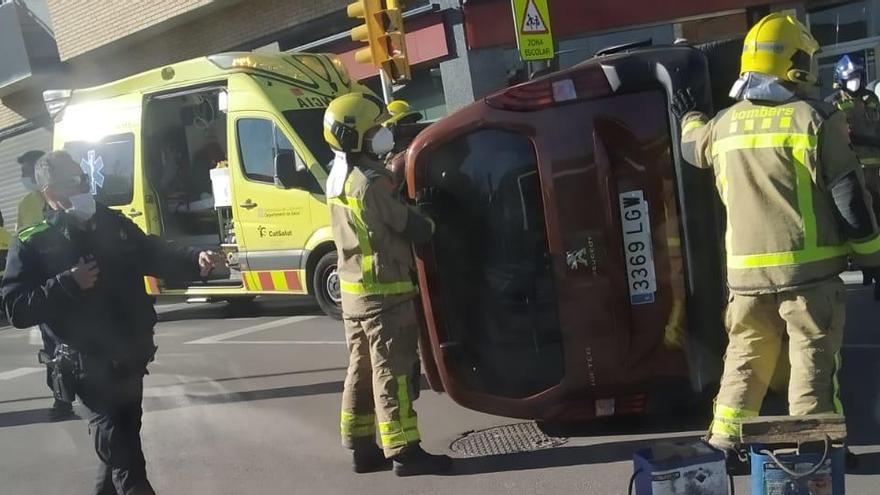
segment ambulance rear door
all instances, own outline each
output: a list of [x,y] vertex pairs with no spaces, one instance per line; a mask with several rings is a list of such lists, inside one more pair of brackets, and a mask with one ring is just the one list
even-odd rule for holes
[[158,221],[148,221],[148,202],[156,200],[146,191],[141,158],[141,129],[142,95],[133,93],[103,100],[80,103],[74,102],[64,110],[62,118],[55,126],[56,148],[63,148],[77,161],[90,180],[92,192],[98,202],[122,212],[147,233],[159,232]]

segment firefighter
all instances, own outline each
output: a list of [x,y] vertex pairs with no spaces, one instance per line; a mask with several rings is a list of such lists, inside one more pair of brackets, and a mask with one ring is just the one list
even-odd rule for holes
[[21,177],[22,185],[28,192],[19,203],[16,227],[17,231],[21,231],[42,221],[45,207],[45,202],[35,183],[34,174],[34,168],[36,163],[45,153],[38,150],[31,150],[18,157],[17,161],[21,167]]
[[874,202],[876,216],[880,203],[880,154],[880,101],[873,91],[868,89],[866,70],[861,62],[845,54],[837,63],[834,74],[834,84],[836,91],[825,100],[847,115],[851,141],[864,170],[866,184]]
[[699,112],[689,88],[679,91],[673,99],[672,112],[682,120],[682,150],[685,160],[698,168],[713,169],[719,194],[727,209],[727,280],[730,292],[726,318],[729,340],[722,379],[708,441],[729,455],[739,451],[740,419],[757,416],[782,351],[784,336],[790,340],[786,350],[792,367],[787,396],[790,415],[843,412],[837,386],[845,313],[845,289],[838,275],[847,267],[848,255],[867,270],[880,265],[880,236],[860,163],[850,143],[845,114],[815,98],[818,71],[816,56],[819,46],[806,27],[792,17],[777,13],[765,17],[748,32],[742,54],[741,76],[730,93],[738,102],[712,119]]
[[[880,102],[871,85],[867,83],[867,75],[863,62],[846,54],[836,63],[834,75],[834,86],[836,91],[825,100],[847,115],[851,141],[862,165],[867,189],[871,193],[875,215],[880,215]],[[874,282],[870,272],[866,270],[863,274],[863,283],[867,286]],[[874,286],[875,299],[880,299],[880,282]]]
[[[445,472],[451,467],[449,456],[428,454],[419,445],[420,435],[412,400],[419,385],[410,375],[418,359],[417,349],[419,329],[413,303],[416,291],[410,275],[413,265],[411,243],[427,242],[433,233],[433,222],[415,209],[395,199],[392,181],[381,160],[394,148],[392,132],[381,125],[388,116],[381,101],[369,94],[353,93],[336,98],[327,108],[324,120],[324,137],[336,155],[327,183],[326,192],[331,212],[332,229],[338,252],[343,316],[349,355],[349,367],[344,386],[341,416],[342,444],[353,451],[353,470],[359,473],[387,469],[393,464],[394,473],[400,476]],[[382,450],[375,444],[375,433],[378,424]]]

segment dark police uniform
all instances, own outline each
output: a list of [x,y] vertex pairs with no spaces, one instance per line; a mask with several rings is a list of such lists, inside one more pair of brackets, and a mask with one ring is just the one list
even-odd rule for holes
[[[89,412],[89,427],[100,463],[94,494],[154,494],[147,478],[140,438],[143,377],[155,351],[153,329],[157,319],[151,300],[145,291],[144,276],[149,275],[165,279],[199,279],[198,253],[176,247],[154,236],[147,236],[132,222],[121,214],[98,204],[96,212],[85,228],[76,228],[67,215],[56,211],[47,212],[45,221],[21,232],[9,251],[5,276],[2,282],[3,305],[12,324],[20,329],[44,323],[60,341],[80,353],[82,364],[76,383],[76,393]],[[100,273],[94,287],[82,290],[76,282],[71,271],[80,258],[97,260]]]

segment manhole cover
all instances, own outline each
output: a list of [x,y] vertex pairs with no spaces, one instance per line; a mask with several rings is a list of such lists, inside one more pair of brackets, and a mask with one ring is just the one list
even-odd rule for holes
[[468,432],[451,444],[450,449],[461,457],[472,457],[529,452],[538,450],[554,448],[567,443],[568,438],[548,436],[541,431],[534,422],[526,422],[491,428],[483,430]]

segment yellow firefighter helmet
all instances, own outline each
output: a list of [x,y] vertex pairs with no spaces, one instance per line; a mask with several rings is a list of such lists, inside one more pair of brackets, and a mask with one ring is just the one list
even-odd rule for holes
[[741,62],[741,75],[750,72],[760,73],[776,77],[781,80],[799,84],[815,85],[818,79],[818,67],[815,55],[819,50],[819,45],[806,26],[793,17],[779,13],[774,13],[765,17],[752,27],[745,39]]
[[385,121],[387,116],[383,102],[373,95],[366,93],[349,93],[334,99],[328,106],[325,112],[323,124],[324,130],[324,138],[331,148],[348,153],[356,153],[362,151],[365,133]]

